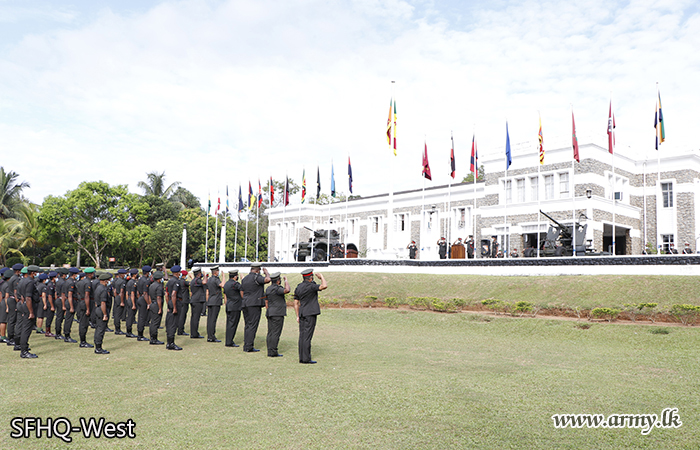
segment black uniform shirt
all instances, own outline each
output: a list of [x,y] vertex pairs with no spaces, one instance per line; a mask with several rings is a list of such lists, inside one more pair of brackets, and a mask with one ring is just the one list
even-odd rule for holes
[[[145,294],[148,290],[150,281],[149,277],[145,275],[142,275],[138,280],[136,283],[136,294],[137,298],[139,298]],[[153,301],[156,299],[150,299]]]
[[103,303],[107,304],[108,300],[108,288],[100,283],[95,289],[94,292],[96,308],[97,314],[101,320],[103,316],[101,309],[101,304]]
[[168,307],[172,309],[173,307],[171,300],[172,293],[175,292],[177,299],[181,299],[182,296],[180,290],[180,280],[174,277],[169,279],[165,288],[165,294],[167,297]]
[[183,279],[181,281],[181,286],[182,298],[184,303],[190,303],[190,292],[189,285],[190,287],[190,282]]
[[313,281],[304,281],[296,287],[294,294],[294,298],[299,301],[300,305],[299,310],[299,317],[316,315],[320,315],[320,307],[318,301],[318,293],[320,285],[317,284]]
[[284,291],[284,286],[273,284],[267,288],[266,293],[268,305],[266,313],[266,317],[282,316],[286,316],[286,303]]
[[117,277],[113,282],[115,298],[115,304],[120,305],[125,297],[124,287],[126,283],[125,279],[121,277]]
[[[65,283],[64,288],[67,301],[70,293],[72,296],[74,309],[77,305],[78,299],[77,297],[76,282],[75,278],[68,278]],[[68,301],[65,308],[70,309],[70,305]]]
[[[135,293],[136,291],[136,279],[132,277],[126,284],[124,294],[125,300],[128,299],[131,301],[131,293]],[[135,301],[138,297],[138,295],[135,295]]]
[[14,298],[15,296],[15,292],[17,285],[17,284],[20,280],[20,276],[16,274],[15,274],[9,279],[8,284],[8,288],[9,296],[10,296]]
[[164,292],[163,285],[161,282],[156,282],[154,281],[149,287],[148,289],[150,298],[151,298],[152,304],[156,304],[158,296],[162,298],[164,296]]
[[27,277],[26,277],[19,279],[19,280],[16,285],[16,289],[17,299],[19,301],[24,300],[24,299],[26,288],[28,282],[31,282],[31,284],[34,284],[32,280]]
[[229,279],[225,284],[223,289],[227,299],[226,306],[226,311],[230,312],[233,311],[240,311],[242,308],[242,299],[240,295],[241,285],[239,282],[232,279]]
[[263,300],[265,279],[260,273],[251,272],[245,277],[244,277],[241,283],[241,289],[243,292],[243,307],[247,307],[264,306],[264,298]]
[[221,282],[218,276],[211,276],[207,282],[207,287],[209,294],[207,306],[222,306],[222,290],[220,286],[219,286]]
[[198,276],[192,281],[190,286],[191,292],[191,299],[190,303],[205,303],[205,298],[203,280],[202,276]]

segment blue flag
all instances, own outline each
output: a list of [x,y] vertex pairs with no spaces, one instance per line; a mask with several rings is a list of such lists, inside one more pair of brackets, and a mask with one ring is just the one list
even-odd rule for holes
[[336,196],[336,190],[334,176],[334,170],[333,165],[332,163],[331,180],[331,196],[334,197]]
[[506,141],[506,169],[507,171],[512,162],[510,142],[508,128],[508,124],[506,121],[506,130],[507,134]]

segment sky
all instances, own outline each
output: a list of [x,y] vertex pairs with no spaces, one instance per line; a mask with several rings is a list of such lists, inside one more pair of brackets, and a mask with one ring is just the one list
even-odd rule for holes
[[[322,190],[328,193],[332,163],[338,191],[347,193],[347,159],[352,159],[354,194],[363,196],[422,187],[421,156],[426,142],[435,186],[449,182],[450,134],[454,137],[458,181],[467,174],[472,138],[475,134],[481,158],[504,154],[506,120],[515,152],[535,149],[541,115],[545,149],[571,145],[571,109],[575,112],[578,142],[606,144],[607,117],[611,97],[616,120],[616,151],[634,158],[655,158],[653,119],[659,83],[667,138],[660,151],[667,153],[698,152],[696,125],[700,119],[700,11],[695,1],[506,1],[299,0],[173,1],[125,0],[0,1],[0,163],[32,185],[24,194],[38,204],[48,195],[63,195],[84,180],[128,185],[131,192],[142,193],[136,186],[150,171],[165,172],[167,182],[179,181],[205,204],[207,197],[237,192],[237,186],[289,176],[299,183],[305,169],[310,192],[315,194],[316,169],[320,166]],[[398,118],[398,156],[394,157],[386,142],[386,123],[391,95],[396,97]]]

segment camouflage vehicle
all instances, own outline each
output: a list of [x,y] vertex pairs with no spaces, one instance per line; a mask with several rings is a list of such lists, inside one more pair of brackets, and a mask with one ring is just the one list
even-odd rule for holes
[[[292,244],[296,261],[326,261],[329,249],[330,249],[330,258],[344,258],[346,250],[345,244],[341,242],[339,233],[335,230],[325,230],[321,229],[314,231],[312,236],[307,242],[303,242]],[[348,251],[354,250],[356,256],[357,250],[355,245],[351,243],[346,246]]]

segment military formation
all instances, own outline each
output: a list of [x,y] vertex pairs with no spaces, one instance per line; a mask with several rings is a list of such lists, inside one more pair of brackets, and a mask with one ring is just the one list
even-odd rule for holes
[[[201,268],[195,266],[190,277],[187,271],[176,265],[167,270],[160,264],[155,269],[147,265],[139,269],[120,269],[114,274],[106,272],[99,273],[93,268],[60,268],[46,272],[36,265],[15,264],[12,268],[0,268],[0,340],[18,352],[21,358],[38,358],[30,349],[30,337],[35,333],[84,348],[94,349],[94,354],[110,354],[103,346],[105,333],[109,332],[154,345],[164,345],[167,350],[179,351],[183,348],[175,343],[176,336],[188,336],[192,339],[204,339],[199,332],[201,316],[206,315],[206,342],[221,343],[216,334],[217,320],[223,305],[226,315],[225,347],[240,347],[234,341],[242,313],[244,321],[243,352],[260,352],[253,346],[264,306],[269,331],[266,340],[268,357],[281,357],[278,347],[287,311],[286,296],[291,290],[287,279],[278,272],[271,273],[259,263],[252,263],[250,271],[239,283],[238,269],[229,271],[226,283],[221,280],[219,266],[210,268],[211,275],[203,274]],[[317,293],[328,286],[322,274],[316,274],[321,284],[315,283],[312,269],[302,271],[303,281],[294,290],[294,308],[299,326],[299,363],[315,364],[311,357],[311,342],[320,310]],[[166,342],[158,340],[164,313]],[[185,332],[188,312],[190,312],[189,334]],[[72,337],[76,326],[79,341]],[[113,321],[114,330],[109,327],[110,317]],[[94,328],[90,344],[88,334]]]

